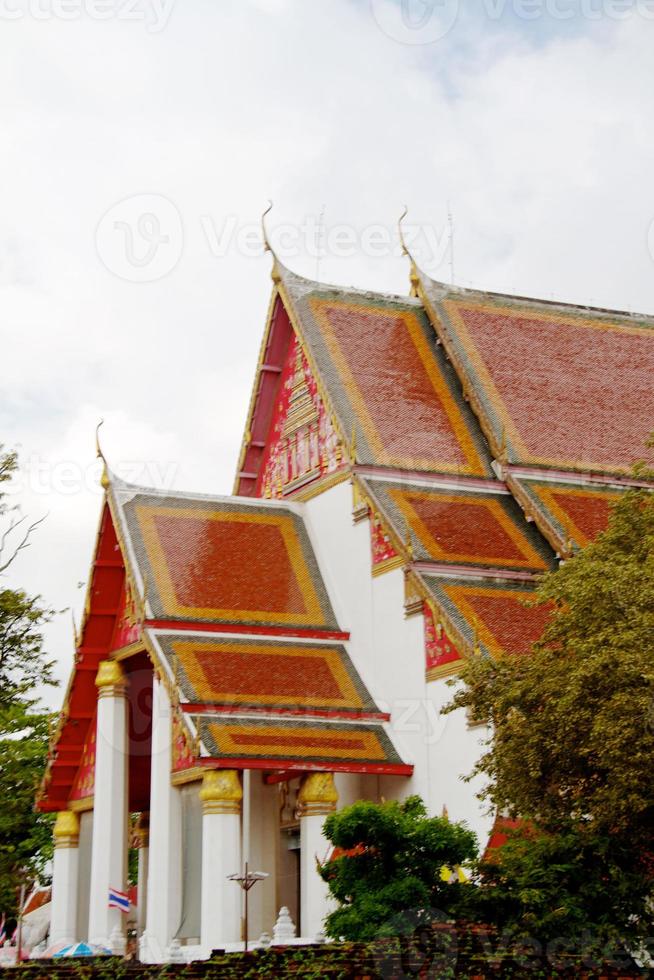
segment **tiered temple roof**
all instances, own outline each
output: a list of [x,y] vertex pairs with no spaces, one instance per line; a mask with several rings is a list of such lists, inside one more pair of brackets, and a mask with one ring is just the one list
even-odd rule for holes
[[654,318],[480,292],[435,283],[412,264],[410,296],[401,297],[319,284],[295,275],[274,260],[272,299],[232,498],[160,492],[109,481],[84,620],[64,716],[55,742],[43,806],[53,809],[62,805],[73,781],[89,790],[85,761],[92,757],[94,670],[107,652],[143,645],[174,693],[184,763],[287,769],[326,768],[408,773],[384,727],[387,717],[377,707],[351,661],[350,636],[342,628],[300,505],[342,481],[351,480],[353,520],[370,519],[372,575],[404,568],[406,615],[423,615],[427,681],[455,671],[473,649],[490,656],[525,653],[541,633],[548,610],[530,604],[539,576],[594,538],[607,524],[611,504],[628,488],[645,482],[630,471],[635,460],[653,456],[644,444],[654,424]]

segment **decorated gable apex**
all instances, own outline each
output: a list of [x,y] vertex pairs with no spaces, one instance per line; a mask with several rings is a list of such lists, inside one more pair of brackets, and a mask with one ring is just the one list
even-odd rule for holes
[[299,277],[276,262],[272,306],[262,349],[235,489],[242,494],[275,495],[276,488],[291,494],[298,484],[290,479],[285,484],[267,462],[276,455],[279,442],[293,432],[295,424],[312,425],[328,442],[333,428],[334,438],[324,450],[320,444],[305,450],[308,462],[298,475],[313,477],[337,470],[346,450],[348,463],[484,478],[492,478],[491,457],[473,414],[465,403],[457,376],[438,344],[421,303],[415,299],[322,285]]

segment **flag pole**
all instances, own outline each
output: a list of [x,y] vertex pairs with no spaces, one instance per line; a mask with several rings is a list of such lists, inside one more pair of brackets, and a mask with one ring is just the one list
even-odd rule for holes
[[23,915],[23,909],[25,901],[25,893],[26,889],[24,880],[22,881],[20,887],[19,909],[18,913],[17,934],[17,943],[16,964],[19,965],[22,961],[22,937]]

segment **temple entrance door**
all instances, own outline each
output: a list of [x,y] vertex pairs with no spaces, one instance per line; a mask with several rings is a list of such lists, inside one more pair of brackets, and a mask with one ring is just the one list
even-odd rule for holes
[[280,804],[280,818],[278,838],[277,871],[277,913],[282,906],[288,907],[292,919],[296,926],[298,936],[302,935],[300,918],[301,902],[300,851],[300,825],[296,812],[300,778],[279,784]]

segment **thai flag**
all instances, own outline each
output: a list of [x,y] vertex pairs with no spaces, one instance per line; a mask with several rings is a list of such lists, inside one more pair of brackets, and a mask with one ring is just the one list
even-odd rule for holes
[[124,913],[128,913],[130,910],[130,902],[128,894],[113,888],[109,888],[109,897],[108,906],[112,908],[118,908]]
[[7,937],[6,924],[6,917],[4,912],[0,921],[0,947],[4,946]]

